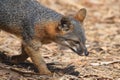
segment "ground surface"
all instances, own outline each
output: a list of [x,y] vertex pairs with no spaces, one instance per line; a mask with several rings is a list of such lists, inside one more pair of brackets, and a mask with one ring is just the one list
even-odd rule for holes
[[[53,43],[48,45],[44,45],[41,51],[47,63],[51,63],[49,65],[50,70],[56,72],[54,76],[55,80],[120,80],[120,0],[38,0],[43,4],[53,9],[62,14],[69,15],[73,14],[83,7],[87,8],[88,12],[84,25],[86,30],[87,42],[86,46],[87,46],[90,53],[91,54],[87,57],[83,56],[79,56],[71,51]],[[28,66],[26,67],[22,65],[9,65],[4,63],[0,63],[0,80],[51,80],[49,79],[53,80],[52,78],[45,76],[40,76],[36,74],[25,74],[25,72],[30,72],[30,66],[26,65]],[[4,51],[9,55],[13,55],[20,54],[20,40],[18,39],[14,36],[1,31],[0,34],[0,51]],[[22,73],[16,72],[18,71],[23,71],[24,73],[20,72]],[[28,63],[24,63],[25,65]]]

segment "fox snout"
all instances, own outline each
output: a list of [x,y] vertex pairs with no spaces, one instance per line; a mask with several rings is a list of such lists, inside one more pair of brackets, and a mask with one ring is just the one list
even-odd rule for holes
[[62,43],[62,44],[67,47],[69,48],[76,53],[81,56],[83,55],[88,56],[89,55],[89,51],[88,53],[86,46],[81,42],[72,40],[67,40]]
[[86,46],[81,42],[77,43],[78,47],[77,45],[76,48],[72,50],[75,52],[79,55],[83,55],[88,56],[89,55],[89,51],[88,53]]

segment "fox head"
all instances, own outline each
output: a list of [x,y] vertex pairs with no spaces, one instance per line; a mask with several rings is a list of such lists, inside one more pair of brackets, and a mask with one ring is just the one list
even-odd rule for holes
[[59,32],[59,34],[57,34],[56,39],[56,43],[58,43],[65,46],[69,48],[73,51],[79,55],[82,55],[83,54],[87,56],[89,54],[85,45],[86,39],[84,30],[83,26],[83,22],[86,16],[86,9],[83,8],[81,9],[72,17],[63,17],[60,22],[57,28]]
[[[87,56],[89,54],[85,45],[86,40],[85,33],[83,26],[83,23],[86,16],[86,12],[87,12],[85,8],[83,8],[79,10],[76,14],[71,17],[72,16],[62,16],[60,20],[56,22],[52,21],[53,22],[49,22],[44,26],[46,26],[45,31],[45,33],[47,33],[47,36],[46,34],[43,40],[42,43],[47,44],[45,43],[55,42],[62,45],[67,47],[71,49],[73,51],[79,55],[83,55],[83,54]],[[36,28],[36,32],[38,31],[39,33],[39,29],[38,28],[40,27]],[[39,35],[40,37],[43,35]],[[40,34],[42,34],[41,31]]]

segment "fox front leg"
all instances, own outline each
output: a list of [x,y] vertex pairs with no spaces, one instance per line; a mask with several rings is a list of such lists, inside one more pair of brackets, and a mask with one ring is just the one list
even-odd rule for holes
[[45,62],[43,59],[43,57],[41,56],[39,47],[41,46],[40,42],[35,40],[34,40],[30,41],[30,42],[26,44],[27,43],[24,44],[25,48],[25,50],[30,58],[31,58],[34,64],[37,68],[40,74],[51,75],[51,72],[49,71]]

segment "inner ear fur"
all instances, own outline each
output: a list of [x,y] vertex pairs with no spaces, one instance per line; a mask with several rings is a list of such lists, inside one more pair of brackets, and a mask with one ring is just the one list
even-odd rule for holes
[[59,27],[58,25],[59,30],[66,31],[70,30],[71,28],[71,22],[69,18],[67,17],[62,17],[62,19],[60,21]]
[[70,20],[70,19],[66,17],[62,17],[61,22],[60,20],[61,24],[62,25],[66,24],[67,25],[71,25]]
[[83,22],[86,16],[87,12],[88,11],[84,8],[81,8],[74,16],[75,19],[81,22]]

